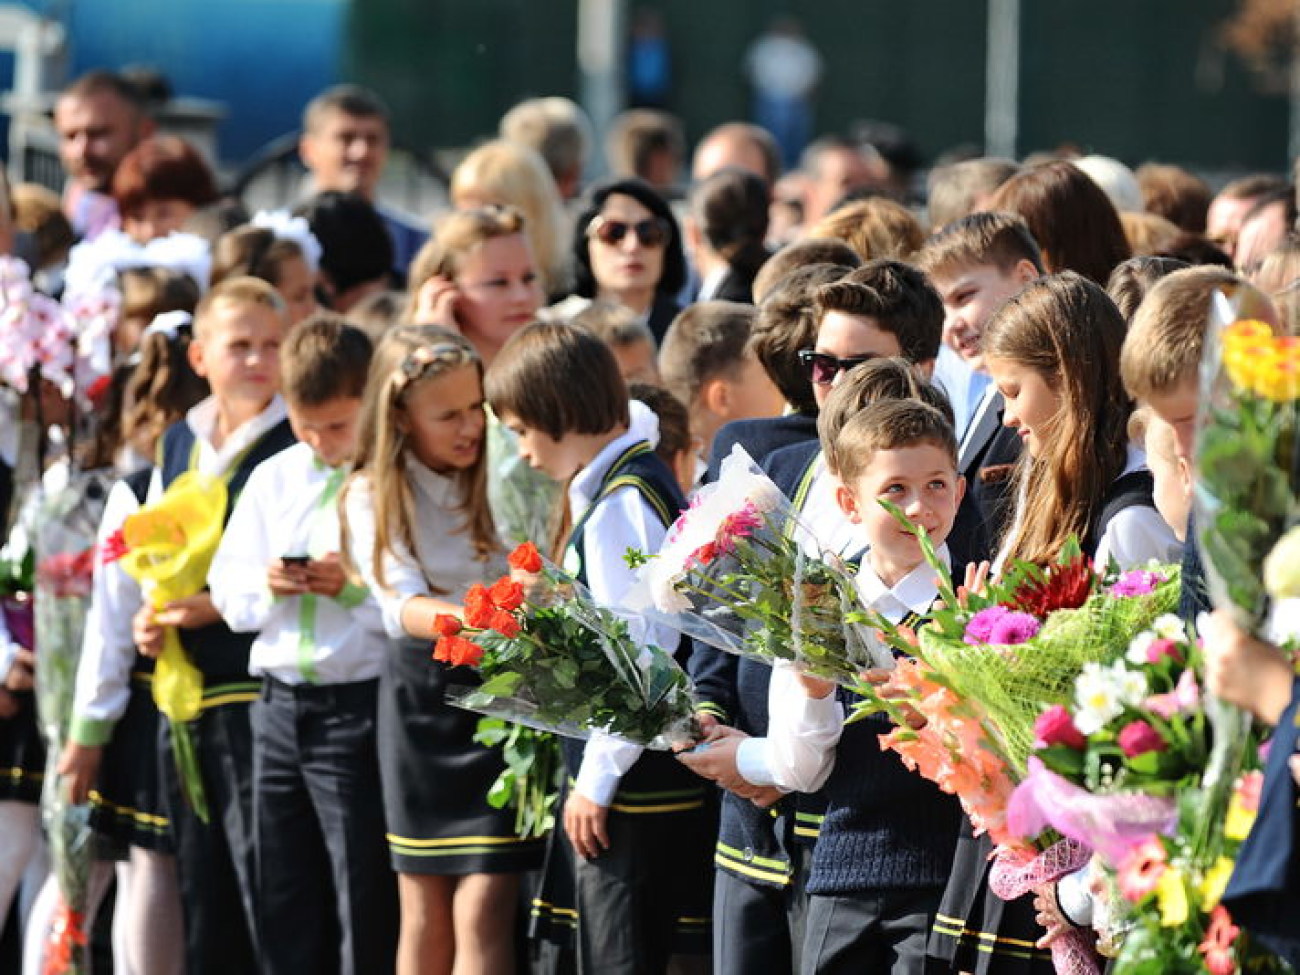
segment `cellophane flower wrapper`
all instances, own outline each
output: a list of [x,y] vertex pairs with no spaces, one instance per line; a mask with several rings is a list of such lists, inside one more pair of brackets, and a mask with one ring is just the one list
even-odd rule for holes
[[852,568],[837,556],[819,548],[815,535],[782,493],[738,445],[722,463],[718,480],[702,488],[671,528],[662,548],[642,564],[638,584],[624,601],[628,607],[654,621],[721,650],[768,663],[791,661],[800,671],[851,686],[862,669],[892,666],[893,654],[864,627]]
[[[197,594],[206,587],[208,571],[223,533],[227,496],[225,483],[219,479],[189,471],[177,478],[160,498],[127,517],[120,532],[125,552],[119,556],[121,569],[140,583],[143,595],[156,610],[174,600]],[[199,717],[204,680],[182,645],[176,627],[166,627],[162,652],[156,662],[152,687],[154,700],[170,727],[173,752],[184,798],[205,823],[209,814],[194,746],[188,723]]]
[[63,488],[38,490],[34,528],[36,567],[34,600],[38,715],[47,750],[47,765],[41,810],[51,849],[52,867],[58,883],[60,901],[46,954],[54,963],[46,965],[46,972],[88,972],[84,923],[93,850],[89,805],[71,805],[56,769],[71,725],[76,674],[90,597],[97,530],[109,484],[95,474],[74,474]]
[[[636,614],[599,605],[584,586],[553,564],[543,561],[521,604],[513,605],[514,599],[489,607],[480,620],[467,597],[465,628],[482,654],[476,663],[483,682],[478,687],[449,689],[447,700],[462,708],[567,737],[586,738],[597,732],[658,751],[693,745],[702,737],[694,715],[693,684],[671,654],[649,641],[650,626]],[[440,640],[434,657],[457,663],[454,653]],[[483,591],[490,600],[507,578]],[[512,622],[494,614],[505,612]]]

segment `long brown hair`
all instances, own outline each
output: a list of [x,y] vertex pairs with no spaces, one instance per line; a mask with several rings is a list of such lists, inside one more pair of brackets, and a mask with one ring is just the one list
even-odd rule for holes
[[1056,556],[1071,534],[1083,542],[1112,482],[1123,472],[1127,456],[1127,427],[1133,404],[1120,379],[1119,358],[1126,325],[1116,306],[1100,287],[1078,274],[1067,271],[1032,282],[996,310],[983,334],[985,358],[1004,359],[1035,370],[1061,395],[1061,406],[1042,434],[1044,453],[1036,459],[1024,452],[1017,467],[1016,484],[1024,499],[1019,528],[1011,542],[1009,557],[1044,565]]
[[[416,514],[413,494],[405,469],[408,439],[399,421],[412,388],[470,364],[482,381],[483,363],[466,338],[438,327],[403,325],[386,332],[373,356],[359,422],[358,445],[354,471],[344,489],[345,494],[361,478],[368,483],[375,524],[375,544],[372,556],[372,573],[381,587],[387,587],[382,566],[383,556],[399,541],[414,555]],[[469,531],[476,558],[486,561],[500,546],[488,502],[486,453],[484,449],[472,466],[453,475],[461,496],[457,510],[465,516],[466,525],[458,531]],[[340,503],[343,560],[350,573],[357,569],[349,556],[349,534],[344,504]],[[434,594],[446,594],[426,578]]]

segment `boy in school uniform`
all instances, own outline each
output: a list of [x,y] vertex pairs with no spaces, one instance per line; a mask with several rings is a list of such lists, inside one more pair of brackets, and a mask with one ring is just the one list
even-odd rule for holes
[[[806,792],[821,788],[827,803],[808,878],[809,903],[802,966],[804,975],[832,975],[864,971],[919,975],[925,970],[927,941],[949,877],[960,815],[958,804],[879,747],[878,737],[889,725],[879,716],[842,726],[848,693],[784,667],[776,668],[769,691],[769,730],[756,762],[778,788]],[[935,407],[912,400],[884,400],[872,404],[850,419],[835,439],[839,484],[836,495],[846,516],[861,527],[867,546],[856,581],[862,603],[896,624],[916,626],[926,618],[937,595],[935,580],[914,536],[903,531],[878,501],[889,500],[926,529],[943,560],[950,560],[946,544],[965,486],[956,469],[956,442],[949,417]]]
[[[174,833],[185,925],[186,965],[189,974],[256,971],[252,805],[252,750],[249,708],[260,688],[248,675],[248,658],[253,636],[234,633],[222,620],[207,591],[172,602],[158,611],[147,605],[134,618],[134,639],[141,652],[154,657],[160,654],[165,626],[177,626],[185,651],[203,676],[203,710],[190,729],[210,816],[205,824],[183,799],[167,724],[162,725],[159,762],[165,802]],[[279,349],[286,326],[285,304],[273,287],[257,279],[240,277],[224,281],[207,294],[197,309],[188,354],[194,370],[208,380],[212,394],[164,433],[146,501],[156,501],[178,476],[192,470],[225,479],[229,494],[227,513],[257,465],[291,445],[295,439],[279,394]]]
[[1041,251],[1021,218],[1011,214],[981,212],[956,220],[928,237],[917,257],[917,264],[924,270],[940,296],[944,310],[943,347],[969,374],[965,389],[975,393],[965,407],[966,424],[959,426],[958,470],[968,482],[968,507],[979,514],[984,536],[993,541],[1001,537],[1011,507],[1007,489],[1022,445],[1017,432],[1002,425],[1003,402],[984,369],[981,336],[994,311],[1026,284],[1044,273]]
[[365,588],[350,581],[340,564],[337,502],[356,444],[357,426],[372,348],[365,333],[333,316],[319,314],[294,328],[281,351],[281,371],[290,424],[301,441],[260,465],[252,474],[231,516],[209,574],[213,602],[233,632],[257,634],[250,649],[249,672],[262,681],[260,698],[252,705],[255,878],[262,972],[334,971],[356,975],[393,968],[397,930],[395,877],[389,866],[376,749],[376,701],[385,638],[379,608]]

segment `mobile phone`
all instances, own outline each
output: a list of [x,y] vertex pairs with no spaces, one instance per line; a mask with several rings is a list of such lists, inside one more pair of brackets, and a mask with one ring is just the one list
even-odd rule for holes
[[305,567],[312,561],[311,557],[307,555],[286,555],[281,557],[281,562],[286,566],[300,566]]

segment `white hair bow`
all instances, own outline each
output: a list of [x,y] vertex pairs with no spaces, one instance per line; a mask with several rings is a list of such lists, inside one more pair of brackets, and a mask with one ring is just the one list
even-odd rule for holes
[[252,219],[251,225],[268,230],[278,239],[288,240],[297,243],[310,270],[313,274],[318,270],[323,247],[311,230],[307,220],[300,216],[294,216],[286,209],[258,211]]

